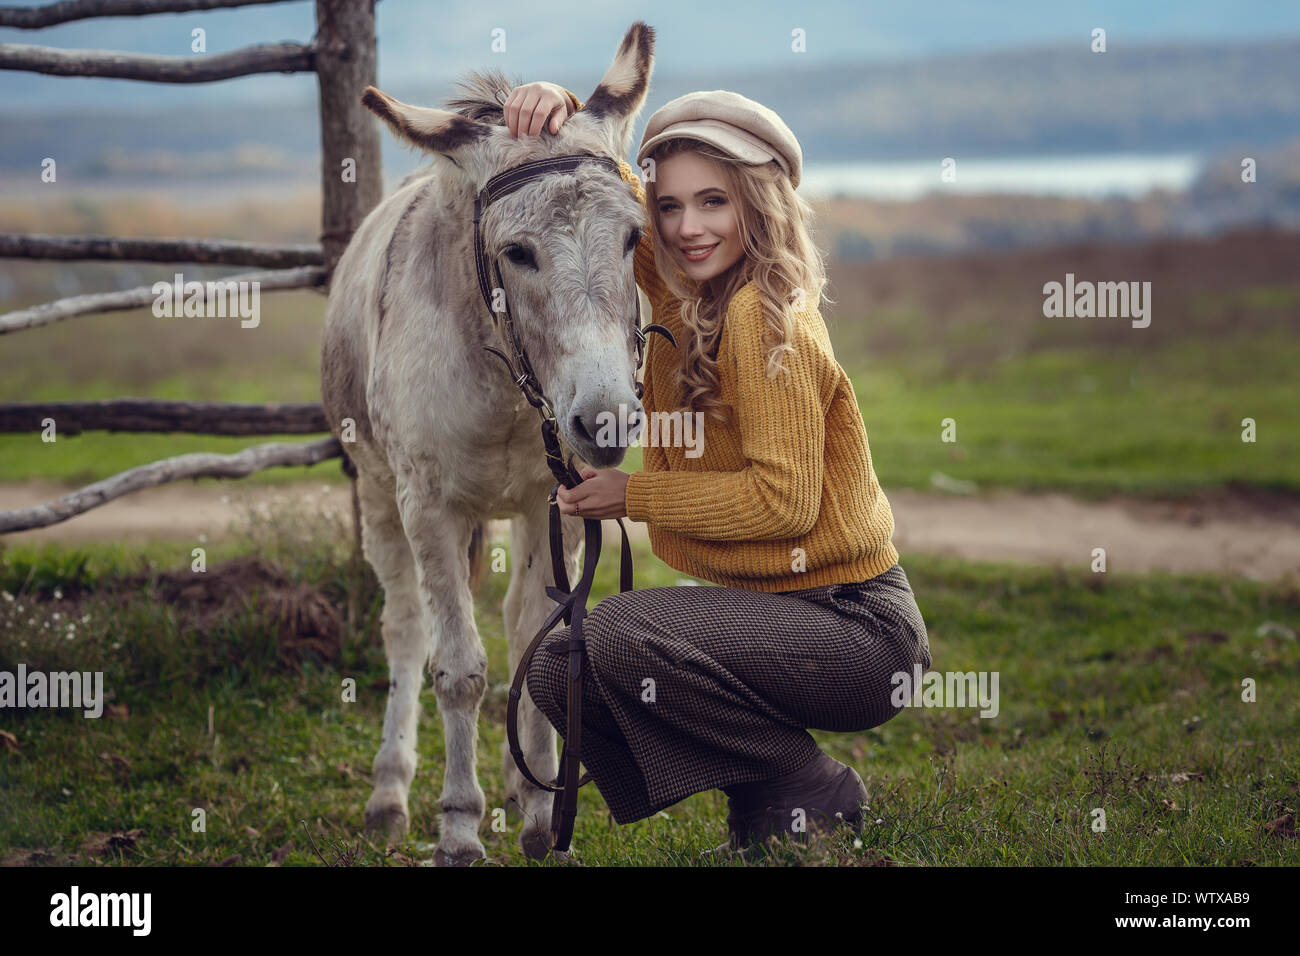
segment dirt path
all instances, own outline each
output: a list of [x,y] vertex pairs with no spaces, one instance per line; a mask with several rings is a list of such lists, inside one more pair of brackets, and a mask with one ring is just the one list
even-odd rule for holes
[[[1234,494],[1197,503],[1164,503],[1118,498],[1099,503],[1084,502],[1059,494],[996,493],[979,496],[942,495],[898,489],[888,492],[896,523],[894,541],[905,565],[908,553],[938,554],[965,558],[1088,567],[1094,547],[1106,548],[1108,570],[1130,572],[1155,570],[1223,573],[1265,580],[1300,571],[1300,499]],[[7,536],[8,542],[68,542],[158,538],[193,541],[231,533],[230,524],[247,520],[250,505],[274,506],[277,498],[301,501],[346,516],[351,508],[347,486],[301,485],[256,488],[232,482],[226,489],[174,484],[132,495],[50,528]],[[0,511],[53,500],[67,490],[51,483],[0,484]],[[508,539],[508,523],[503,521],[490,525],[489,537]],[[617,548],[617,527],[607,521],[606,547]],[[645,539],[646,525],[625,521],[631,535]]]

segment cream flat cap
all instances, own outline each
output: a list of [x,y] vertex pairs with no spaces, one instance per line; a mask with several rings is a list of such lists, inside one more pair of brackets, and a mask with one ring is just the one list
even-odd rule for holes
[[758,165],[775,160],[788,175],[794,188],[799,185],[803,154],[795,135],[774,111],[738,93],[722,90],[690,92],[669,102],[653,114],[648,122],[637,157],[638,166],[657,144],[672,138],[688,138],[708,143],[749,164]]

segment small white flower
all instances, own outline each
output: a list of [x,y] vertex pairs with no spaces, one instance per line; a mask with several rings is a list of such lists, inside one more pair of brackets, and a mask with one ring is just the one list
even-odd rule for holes
[[6,602],[10,603],[14,603],[15,599],[13,595],[6,591],[0,592],[0,594]]
[[53,612],[52,616],[52,620],[56,621],[60,620],[62,616],[60,612]]
[[112,650],[118,650],[122,646],[120,642],[116,642],[111,645]]
[[88,623],[90,619],[90,615],[88,613],[83,615],[81,619],[81,623],[84,624]]
[[63,596],[62,590],[56,587],[54,590],[53,595],[56,600],[62,600]]

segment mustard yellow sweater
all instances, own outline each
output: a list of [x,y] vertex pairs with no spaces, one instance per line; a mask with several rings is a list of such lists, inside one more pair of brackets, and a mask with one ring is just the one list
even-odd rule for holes
[[[681,408],[683,394],[677,379],[678,355],[668,340],[651,334],[647,346],[643,404],[647,417],[642,436],[644,470],[630,475],[626,489],[626,512],[631,519],[647,523],[653,553],[682,573],[724,586],[772,592],[862,581],[883,573],[900,560],[892,540],[894,525],[891,508],[873,469],[866,430],[850,380],[835,359],[826,326],[815,303],[795,315],[794,352],[782,356],[786,371],[768,380],[763,335],[766,324],[754,282],[740,289],[729,304],[717,352],[721,400],[735,408],[735,421],[728,426],[707,418],[699,448],[651,445],[651,415]],[[667,327],[684,347],[687,339],[676,298],[669,292],[654,263],[652,230],[647,231],[635,255],[635,279],[652,303],[653,321]],[[644,206],[646,197],[639,176],[623,161],[621,174]]]

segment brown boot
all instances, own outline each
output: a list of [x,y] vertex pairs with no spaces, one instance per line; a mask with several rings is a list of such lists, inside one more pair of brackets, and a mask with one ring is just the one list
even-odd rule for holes
[[[862,820],[862,807],[868,799],[868,793],[857,771],[820,751],[809,763],[790,774],[756,783],[735,785],[723,788],[729,798],[728,826],[732,847],[743,847],[756,842],[764,842],[769,835],[788,834],[801,842],[806,842],[808,828],[829,831],[842,824],[856,825]],[[795,810],[802,810],[805,829],[794,831]]]
[[747,858],[752,844],[762,839],[754,835],[755,825],[759,822],[757,813],[738,797],[738,793],[747,792],[745,788],[753,788],[753,783],[719,788],[728,795],[728,842],[700,853],[701,858],[723,859],[733,857]]

